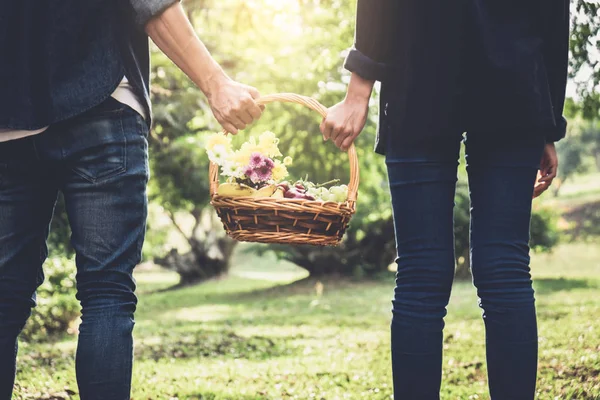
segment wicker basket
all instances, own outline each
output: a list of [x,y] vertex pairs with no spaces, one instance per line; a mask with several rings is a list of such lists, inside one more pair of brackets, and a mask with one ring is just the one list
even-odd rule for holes
[[[358,159],[355,148],[353,144],[348,151],[350,166],[350,181],[348,185],[348,200],[343,203],[299,199],[277,198],[229,197],[216,195],[219,184],[219,166],[211,162],[209,171],[211,202],[223,223],[227,234],[235,240],[249,242],[334,246],[339,244],[355,211],[359,181]],[[258,100],[259,105],[274,102],[285,102],[301,104],[317,112],[325,118],[328,109],[314,99],[294,94],[275,94],[262,97]]]

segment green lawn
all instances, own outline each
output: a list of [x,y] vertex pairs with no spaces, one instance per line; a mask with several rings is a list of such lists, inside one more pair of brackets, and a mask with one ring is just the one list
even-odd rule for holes
[[[175,291],[158,291],[176,282],[176,275],[160,271],[140,271],[137,275],[140,299],[136,328],[136,356],[133,396],[135,400],[158,399],[391,399],[391,386],[388,329],[394,276],[385,281],[369,282],[336,281],[324,282],[323,295],[318,297],[314,281],[307,280],[291,283],[304,276],[297,268],[271,259],[250,259],[244,254],[229,278]],[[533,268],[536,280],[540,325],[539,399],[600,399],[600,246],[589,244],[562,245],[551,255],[534,256]],[[443,399],[487,399],[484,348],[484,332],[471,283],[459,283],[455,286],[447,320]],[[75,337],[51,344],[22,344],[15,399],[78,399],[74,373]]]

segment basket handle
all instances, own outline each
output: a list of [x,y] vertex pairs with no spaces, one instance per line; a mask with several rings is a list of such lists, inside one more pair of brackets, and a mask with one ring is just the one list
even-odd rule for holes
[[[283,102],[300,104],[317,112],[323,117],[327,117],[327,108],[321,104],[316,100],[312,98],[291,93],[281,93],[263,96],[256,100],[258,104],[262,105],[274,102]],[[359,183],[359,170],[357,152],[353,143],[348,150],[350,169],[350,181],[348,185],[348,201],[352,204],[356,203]],[[210,194],[212,198],[216,193],[219,185],[218,172],[218,165],[210,162],[209,172],[210,184]]]

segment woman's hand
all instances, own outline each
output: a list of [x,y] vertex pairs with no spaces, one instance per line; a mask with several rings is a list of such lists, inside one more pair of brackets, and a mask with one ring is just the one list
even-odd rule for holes
[[260,118],[264,106],[256,104],[256,100],[260,97],[258,90],[252,87],[239,83],[228,78],[224,78],[211,86],[207,93],[208,100],[212,111],[216,119],[227,132],[234,134],[243,129],[248,125]]
[[534,198],[538,197],[550,187],[554,178],[557,176],[558,166],[558,157],[554,143],[548,143],[545,147],[542,157],[539,170],[534,189]]
[[327,117],[323,119],[320,128],[325,140],[332,140],[339,149],[347,151],[356,138],[361,132],[364,127],[367,118],[369,101],[374,82],[364,79],[353,73],[346,97],[342,102],[330,108]]

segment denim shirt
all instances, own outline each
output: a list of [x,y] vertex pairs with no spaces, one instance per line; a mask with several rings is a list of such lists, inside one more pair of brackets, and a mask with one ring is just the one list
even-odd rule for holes
[[492,140],[510,137],[511,132],[543,134],[549,143],[565,137],[566,121],[562,116],[567,78],[569,35],[569,0],[564,0],[358,0],[355,44],[345,62],[345,68],[367,79],[382,81],[381,108],[377,151],[383,153],[391,141],[437,140],[455,131],[483,131]]
[[128,79],[139,97],[145,99],[146,112],[150,116],[149,89],[149,65],[148,38],[143,29],[148,21],[179,0],[64,0],[60,1],[40,0],[3,1],[0,6],[0,54],[4,60],[0,64],[0,128],[23,130],[35,130],[83,113],[99,104],[110,96],[125,75]]

